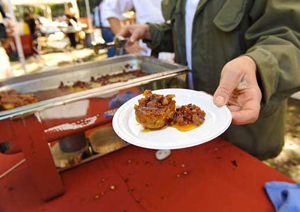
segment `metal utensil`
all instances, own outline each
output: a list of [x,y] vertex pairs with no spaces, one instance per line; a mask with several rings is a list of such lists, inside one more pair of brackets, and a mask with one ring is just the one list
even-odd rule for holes
[[129,40],[128,38],[125,38],[121,36],[117,36],[115,37],[113,42],[105,43],[98,43],[92,42],[93,47],[96,54],[98,54],[99,50],[101,49],[105,49],[113,47],[115,47],[119,49],[123,47]]
[[116,47],[118,48],[122,48],[125,44],[129,42],[129,38],[126,38],[121,36],[117,36],[115,37],[113,42],[114,42]]

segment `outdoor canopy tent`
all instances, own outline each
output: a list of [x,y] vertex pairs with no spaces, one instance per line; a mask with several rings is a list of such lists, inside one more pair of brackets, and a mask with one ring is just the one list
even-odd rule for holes
[[[55,4],[60,4],[71,3],[73,8],[74,8],[76,14],[79,18],[79,12],[77,2],[77,0],[7,0],[9,8],[10,15],[13,21],[16,22],[16,19],[13,10],[13,5],[24,5],[37,6]],[[25,59],[21,42],[20,37],[20,35],[16,34],[15,36],[19,58],[24,71],[26,73]],[[86,8],[87,12],[88,24],[89,29],[91,30],[92,24],[91,17],[91,13],[90,9],[89,2],[88,0],[85,0]]]
[[15,5],[40,5],[55,4],[70,3],[75,1],[76,3],[76,0],[12,0],[12,3]]

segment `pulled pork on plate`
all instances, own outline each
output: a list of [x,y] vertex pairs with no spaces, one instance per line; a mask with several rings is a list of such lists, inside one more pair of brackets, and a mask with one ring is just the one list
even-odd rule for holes
[[143,94],[145,97],[139,100],[138,99],[139,104],[134,106],[136,118],[137,122],[141,124],[145,129],[156,130],[160,129],[166,126],[173,118],[175,111],[175,105],[176,101],[172,99],[176,96],[174,95],[169,95],[165,96],[157,94],[153,94],[150,90],[146,90]]
[[144,98],[138,100],[139,104],[134,106],[136,118],[137,122],[141,124],[145,129],[153,130],[157,130],[161,129],[166,126],[171,126],[181,131],[187,131],[191,130],[200,126],[204,123],[205,119],[206,113],[197,106],[193,104],[184,105],[179,107],[175,108],[175,100],[172,99],[176,96],[171,94],[166,96],[157,94],[153,94],[149,89],[143,92]]
[[204,123],[205,119],[206,113],[197,106],[193,104],[187,104],[189,105],[184,105],[177,108],[176,107],[176,111],[174,114],[172,122],[169,124],[174,127],[181,131],[188,131],[197,127],[198,127]]

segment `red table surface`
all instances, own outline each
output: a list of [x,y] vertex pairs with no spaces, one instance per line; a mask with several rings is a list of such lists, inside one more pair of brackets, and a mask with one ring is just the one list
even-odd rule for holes
[[[275,211],[263,187],[265,182],[272,181],[281,181],[294,182],[286,176],[267,166],[258,160],[224,140],[218,138],[210,142],[195,147],[178,150],[172,150],[171,156],[163,161],[155,160],[155,150],[145,149],[133,146],[128,147],[64,172],[61,174],[66,194],[49,202],[43,202],[38,195],[29,173],[26,162],[0,181],[0,212],[31,211],[78,211],[129,212],[150,211],[173,212],[194,211],[217,212],[268,212]],[[10,156],[0,155],[0,173],[2,173],[22,158],[22,154]]]

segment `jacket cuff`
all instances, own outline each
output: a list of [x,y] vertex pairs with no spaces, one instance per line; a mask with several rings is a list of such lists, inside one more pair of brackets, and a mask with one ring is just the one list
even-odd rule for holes
[[277,59],[268,51],[258,48],[256,49],[250,50],[245,54],[248,56],[252,58],[256,64],[257,68],[258,78],[263,93],[266,101],[271,98],[271,97],[276,91],[278,83],[279,75],[278,71],[277,71],[279,68]]
[[149,48],[154,49],[156,49],[159,45],[160,40],[159,39],[159,30],[156,24],[149,23],[145,23],[149,26],[150,30],[150,33],[152,40],[148,40],[144,39],[143,42],[145,42]]
[[275,92],[276,92],[278,84],[279,76],[278,69],[279,69],[277,60],[272,54],[272,53],[266,50],[259,48],[254,48],[256,47],[249,49],[245,55],[248,56],[253,59],[256,64],[257,68],[257,77],[258,83],[262,93],[262,100],[261,107],[262,111],[266,111],[268,113],[272,111],[276,108],[277,108],[278,102],[274,99],[270,100]]

